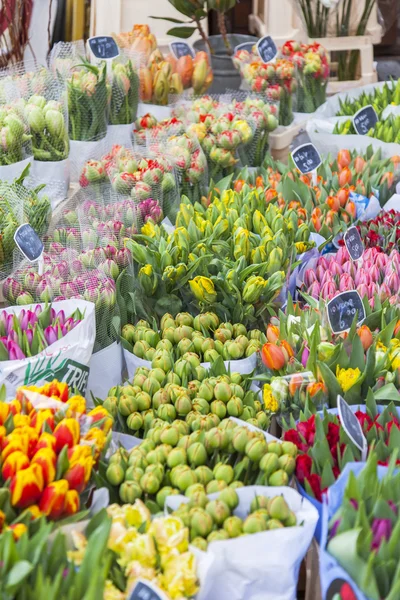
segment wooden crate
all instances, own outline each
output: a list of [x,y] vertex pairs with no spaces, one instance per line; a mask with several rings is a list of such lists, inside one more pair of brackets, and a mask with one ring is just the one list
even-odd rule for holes
[[[354,88],[377,82],[377,73],[374,65],[373,50],[373,42],[371,36],[349,36],[347,37],[333,37],[313,39],[309,38],[307,42],[312,43],[314,40],[322,45],[331,53],[335,51],[341,51],[358,50],[360,55],[356,79],[347,81],[339,81],[337,77],[331,77],[327,87],[327,94],[330,95],[348,90]],[[337,63],[331,61],[331,67],[335,68]]]

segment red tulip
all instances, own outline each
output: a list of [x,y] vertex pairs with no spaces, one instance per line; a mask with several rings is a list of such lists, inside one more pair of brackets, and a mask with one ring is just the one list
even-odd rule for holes
[[25,508],[30,505],[37,503],[41,496],[44,486],[44,480],[41,467],[37,464],[33,464],[21,471],[18,471],[11,481],[10,489],[11,493],[11,504],[20,508]]
[[68,490],[68,482],[64,479],[59,480],[51,483],[44,489],[39,505],[40,511],[51,519],[55,520],[63,514],[66,504],[66,498]]

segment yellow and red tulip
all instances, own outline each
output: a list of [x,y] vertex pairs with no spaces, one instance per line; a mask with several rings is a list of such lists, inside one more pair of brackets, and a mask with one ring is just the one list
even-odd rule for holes
[[71,448],[78,443],[80,436],[80,428],[79,424],[75,419],[71,418],[65,418],[57,425],[54,431],[54,436],[56,440],[56,452],[57,454],[61,451],[64,446],[68,446],[68,448]]
[[10,487],[11,495],[11,504],[19,508],[25,508],[32,504],[36,504],[41,497],[44,486],[44,480],[41,466],[37,464],[32,464],[27,468],[16,473],[16,475],[12,478]]
[[20,451],[15,451],[9,455],[3,463],[2,468],[2,475],[3,481],[7,481],[8,479],[13,477],[16,473],[25,469],[29,467],[30,463],[29,459],[26,454]]
[[54,415],[51,409],[45,409],[38,411],[34,411],[30,422],[31,426],[35,428],[38,433],[40,434],[43,428],[43,425],[46,423],[51,430],[53,431],[55,427]]
[[62,480],[55,481],[46,486],[40,499],[39,508],[42,513],[51,519],[56,520],[62,515],[65,509],[67,493],[69,488],[68,483],[65,479],[60,479]]
[[[97,406],[86,415],[91,418],[93,424],[98,424],[97,427],[101,429],[106,433],[108,433],[112,427],[113,422],[112,418],[106,409],[101,406]],[[98,423],[103,420],[104,418],[104,423]]]
[[57,457],[54,451],[50,448],[40,448],[32,458],[32,464],[37,464],[41,466],[45,485],[48,485],[54,481],[56,476],[56,467]]
[[89,446],[80,446],[78,445],[68,451],[69,467],[64,476],[69,484],[69,488],[78,492],[79,494],[83,492],[90,478],[94,461],[91,449]]
[[64,516],[70,516],[78,512],[80,508],[80,500],[78,492],[73,489],[69,489],[66,495],[66,499],[64,509]]

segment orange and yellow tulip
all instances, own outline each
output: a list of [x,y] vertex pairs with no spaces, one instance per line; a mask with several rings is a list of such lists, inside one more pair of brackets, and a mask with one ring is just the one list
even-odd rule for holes
[[282,349],[278,346],[274,344],[270,343],[266,343],[262,348],[261,355],[263,363],[271,370],[279,370],[283,368],[286,364],[286,360],[285,355]]
[[6,481],[14,476],[18,471],[21,471],[29,467],[30,463],[29,459],[26,454],[20,451],[16,451],[11,453],[3,463],[2,468],[2,477],[4,481]]
[[68,446],[68,448],[71,448],[78,443],[80,436],[80,428],[79,424],[75,419],[71,418],[65,418],[57,425],[54,431],[54,436],[56,440],[56,452],[57,454],[62,450],[64,446]]
[[54,451],[50,448],[40,448],[35,454],[32,459],[32,464],[38,464],[41,466],[45,485],[52,483],[55,479],[56,475],[56,469],[57,457]]
[[11,493],[11,504],[19,508],[25,508],[32,504],[36,504],[39,500],[42,494],[44,487],[44,480],[41,466],[37,464],[31,464],[29,467],[21,471],[17,472],[11,481],[10,489]]
[[68,483],[65,479],[60,479],[62,480],[55,481],[46,486],[40,499],[39,506],[40,511],[49,518],[55,520],[61,517],[65,509],[67,492],[69,488]]

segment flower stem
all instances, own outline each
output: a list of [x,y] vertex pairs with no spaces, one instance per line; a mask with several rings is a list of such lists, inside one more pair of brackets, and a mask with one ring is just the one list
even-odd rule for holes
[[223,38],[224,44],[226,48],[227,52],[227,53],[230,57],[233,53],[232,49],[227,36],[227,32],[225,18],[225,14],[221,12],[218,12],[217,15],[219,30]]

